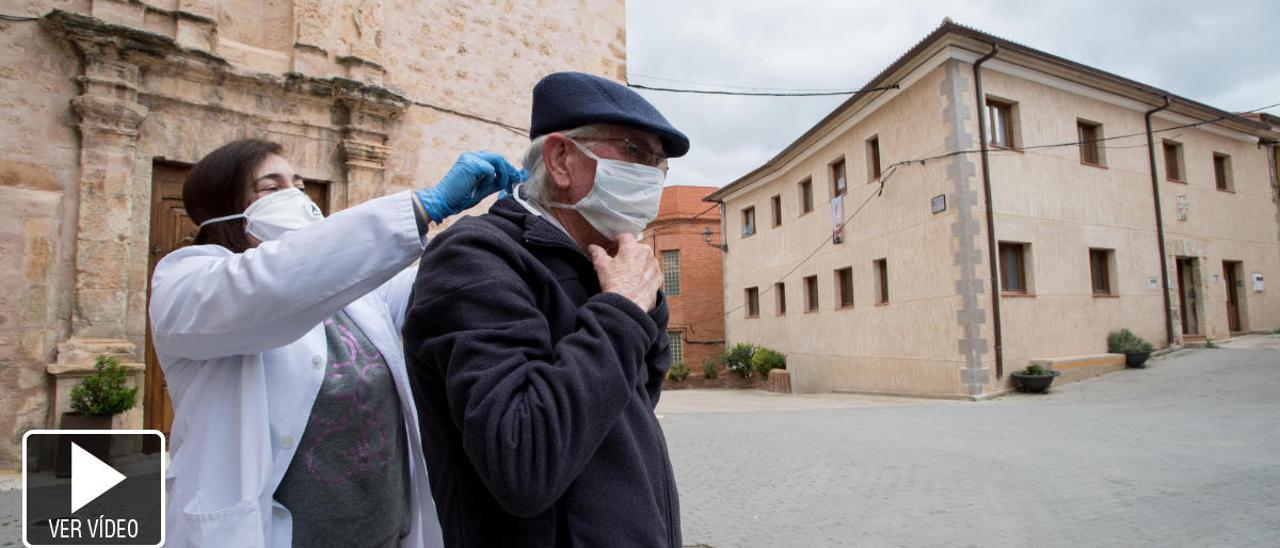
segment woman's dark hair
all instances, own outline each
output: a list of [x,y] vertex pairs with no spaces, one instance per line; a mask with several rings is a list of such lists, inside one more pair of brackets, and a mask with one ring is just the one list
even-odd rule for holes
[[[283,149],[278,143],[257,139],[242,139],[225,144],[207,155],[194,166],[183,184],[182,197],[185,210],[194,223],[198,225],[205,220],[243,212],[251,201],[253,171],[271,154],[280,154]],[[244,219],[209,224],[199,229],[195,238],[194,244],[217,244],[239,254],[252,247],[245,233]]]

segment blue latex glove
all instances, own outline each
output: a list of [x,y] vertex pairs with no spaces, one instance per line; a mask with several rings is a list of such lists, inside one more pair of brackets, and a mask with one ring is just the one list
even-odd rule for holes
[[444,177],[433,187],[419,190],[415,193],[430,219],[438,224],[448,217],[474,206],[490,194],[500,191],[510,193],[514,185],[524,181],[528,177],[526,172],[513,166],[495,152],[464,152]]

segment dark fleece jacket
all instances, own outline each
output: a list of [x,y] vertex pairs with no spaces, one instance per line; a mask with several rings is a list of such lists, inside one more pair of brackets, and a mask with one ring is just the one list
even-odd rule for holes
[[665,440],[654,411],[670,361],[666,304],[663,296],[650,314],[616,293],[602,293],[592,264],[570,237],[508,197],[481,216],[462,219],[433,240],[424,253],[403,329],[408,370],[418,411],[430,481],[447,547],[528,546],[680,546],[678,497]]

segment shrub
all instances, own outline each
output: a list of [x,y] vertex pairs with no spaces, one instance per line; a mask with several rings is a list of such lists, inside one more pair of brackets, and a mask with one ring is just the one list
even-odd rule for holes
[[98,356],[94,365],[96,372],[85,377],[81,383],[73,387],[70,395],[72,412],[80,415],[93,416],[110,416],[132,409],[136,404],[137,387],[127,387],[128,371],[113,356]]
[[713,358],[708,360],[704,361],[701,367],[704,379],[715,380],[718,376],[717,363]]
[[684,381],[690,375],[690,368],[682,362],[675,362],[670,367],[668,373],[668,378],[676,382]]
[[1126,329],[1111,332],[1107,338],[1108,353],[1129,353],[1150,352],[1155,349],[1152,344],[1141,337]]
[[1206,338],[1206,342],[1204,348],[1209,349],[1216,349],[1220,347],[1212,340],[1213,339],[1208,338]]
[[738,343],[723,353],[721,359],[725,364],[727,369],[737,374],[743,378],[750,378],[753,373],[751,359],[755,351],[755,346],[747,343]]
[[1016,372],[1019,374],[1033,376],[1041,376],[1052,375],[1053,372],[1037,364],[1033,364],[1028,366],[1024,369]]
[[770,371],[773,369],[785,369],[786,365],[786,359],[785,355],[772,349],[764,347],[758,347],[752,356],[751,360],[753,369],[763,377],[767,379]]

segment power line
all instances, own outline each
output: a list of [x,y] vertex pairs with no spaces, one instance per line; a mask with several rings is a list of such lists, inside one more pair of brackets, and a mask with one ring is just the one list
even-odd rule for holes
[[632,88],[653,91],[676,93],[701,94],[714,95],[743,96],[788,97],[836,96],[841,95],[853,95],[895,89],[899,89],[898,85],[884,87],[824,92],[752,92],[721,90],[706,90],[658,87],[654,87],[638,84],[628,83],[627,86]]
[[415,105],[450,114],[496,126],[516,134],[523,137],[527,137],[529,133],[529,129],[505,123],[500,121],[469,113],[460,111],[429,103],[414,100],[411,102]]
[[780,91],[803,92],[819,92],[840,91],[846,88],[790,88],[734,85],[706,82],[702,81],[675,79],[655,76],[631,72],[628,76],[637,76],[644,79],[686,84],[734,89],[761,91],[760,90]]

